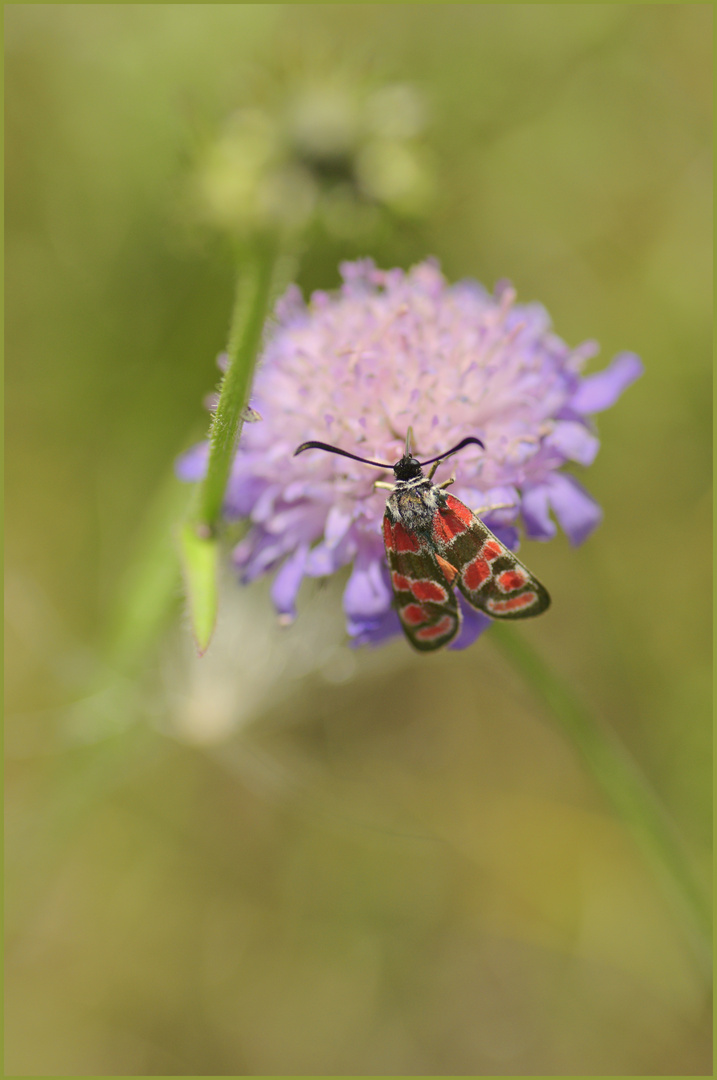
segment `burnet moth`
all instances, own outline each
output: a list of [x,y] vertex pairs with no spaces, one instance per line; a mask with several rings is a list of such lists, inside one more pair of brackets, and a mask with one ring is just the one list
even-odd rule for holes
[[[439,463],[471,443],[485,448],[479,439],[470,435],[439,456],[420,463],[410,452],[411,431],[409,427],[403,457],[393,465],[369,460],[322,442],[310,441],[299,446],[294,456],[310,449],[320,449],[380,468],[394,470],[395,484],[377,482],[376,486],[390,490],[383,521],[383,534],[397,612],[408,640],[419,651],[432,651],[447,645],[460,631],[461,614],[453,588],[457,587],[472,607],[495,619],[515,619],[535,616],[546,610],[551,602],[547,590],[463,502],[444,491],[454,480],[435,485],[432,480]],[[425,465],[434,465],[427,476],[422,473]]]

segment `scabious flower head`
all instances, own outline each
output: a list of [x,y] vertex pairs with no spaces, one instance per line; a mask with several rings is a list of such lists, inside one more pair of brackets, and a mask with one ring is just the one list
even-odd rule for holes
[[[472,280],[448,285],[435,262],[425,261],[410,270],[380,270],[368,259],[341,265],[343,284],[338,293],[315,292],[307,305],[293,285],[277,306],[275,324],[269,329],[254,384],[252,404],[264,420],[244,427],[226,495],[225,516],[250,519],[250,530],[234,551],[234,562],[245,583],[273,572],[272,598],[285,622],[294,618],[297,593],[304,577],[324,577],[349,564],[351,568],[343,599],[349,633],[356,643],[378,642],[399,632],[380,531],[386,494],[374,489],[377,471],[352,460],[316,451],[293,457],[298,444],[316,438],[371,459],[392,462],[402,457],[407,427],[413,427],[415,455],[423,459],[434,457],[468,435],[477,435],[486,447],[469,446],[443,468],[457,477],[452,491],[472,509],[507,503],[483,517],[508,547],[517,548],[519,519],[528,537],[547,540],[557,533],[551,512],[573,544],[582,542],[601,521],[601,509],[572,475],[559,471],[568,461],[589,466],[600,447],[589,416],[612,405],[642,371],[641,361],[632,353],[620,353],[604,371],[583,378],[580,371],[598,348],[591,342],[572,349],[551,332],[549,318],[540,304],[516,305],[513,288],[502,282],[492,295]],[[490,621],[460,601],[465,620],[453,647],[469,645]],[[185,454],[178,467],[183,479],[199,480],[206,464],[206,444]]]

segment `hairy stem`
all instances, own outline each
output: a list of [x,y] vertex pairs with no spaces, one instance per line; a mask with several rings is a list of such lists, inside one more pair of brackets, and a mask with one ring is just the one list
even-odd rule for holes
[[208,536],[215,532],[220,516],[226,487],[234,455],[243,424],[242,414],[249,396],[254,368],[261,341],[261,335],[273,294],[274,275],[278,252],[275,244],[267,239],[262,243],[254,243],[244,259],[239,278],[227,349],[229,359],[210,433],[210,455],[206,474],[200,489],[196,519],[200,532]]

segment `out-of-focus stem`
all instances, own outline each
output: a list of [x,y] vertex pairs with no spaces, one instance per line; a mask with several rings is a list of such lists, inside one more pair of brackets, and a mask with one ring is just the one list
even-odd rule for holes
[[672,820],[636,764],[615,736],[599,723],[577,696],[512,627],[497,623],[491,628],[490,637],[518,669],[576,748],[588,770],[630,831],[641,851],[651,864],[673,906],[679,913],[698,962],[707,974],[710,969],[711,905],[705,888],[698,878]]

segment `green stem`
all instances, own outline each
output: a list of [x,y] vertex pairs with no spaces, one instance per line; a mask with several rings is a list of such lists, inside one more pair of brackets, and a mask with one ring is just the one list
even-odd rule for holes
[[521,672],[525,679],[547,706],[577,750],[588,770],[631,832],[638,846],[657,874],[671,902],[681,912],[696,958],[708,973],[710,964],[711,907],[706,892],[693,867],[672,821],[644,776],[614,735],[597,721],[574,693],[513,628],[497,623],[491,629],[491,638]]
[[254,369],[261,342],[261,335],[277,284],[277,267],[281,268],[278,241],[267,237],[256,241],[242,253],[239,278],[227,349],[228,363],[210,433],[210,449],[207,471],[199,489],[195,511],[180,529],[178,540],[193,632],[200,655],[206,651],[213,633],[218,607],[218,576],[220,555],[217,534],[227,484],[244,420],[244,412],[250,393]]
[[278,254],[277,246],[267,238],[262,244],[257,243],[247,252],[239,279],[228,344],[228,367],[222,383],[219,399],[210,434],[210,452],[207,472],[201,486],[196,519],[200,532],[207,536],[214,534],[221,514],[224,495],[243,422],[242,414],[249,396],[254,368],[264,326],[273,292],[274,273]]

